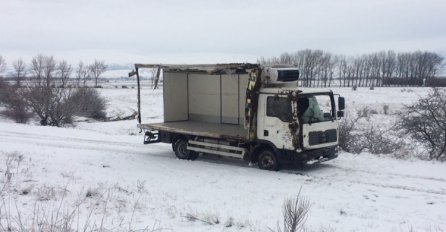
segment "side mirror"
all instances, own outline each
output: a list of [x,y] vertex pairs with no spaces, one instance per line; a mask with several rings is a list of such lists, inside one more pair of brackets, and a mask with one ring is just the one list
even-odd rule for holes
[[338,100],[338,109],[341,111],[345,109],[345,98],[343,97],[339,97]]
[[337,111],[337,118],[341,118],[344,117],[344,111]]

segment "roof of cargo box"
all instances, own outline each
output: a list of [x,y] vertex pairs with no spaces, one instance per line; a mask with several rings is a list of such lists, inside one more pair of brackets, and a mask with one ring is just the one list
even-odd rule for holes
[[167,72],[201,72],[213,74],[222,73],[246,73],[250,70],[255,68],[259,68],[260,66],[259,64],[245,63],[226,63],[224,64],[135,64],[135,68],[160,68]]

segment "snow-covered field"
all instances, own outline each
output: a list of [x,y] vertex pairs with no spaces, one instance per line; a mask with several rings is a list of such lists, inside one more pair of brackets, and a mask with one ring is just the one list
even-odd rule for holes
[[[56,222],[69,221],[76,230],[103,228],[119,231],[124,231],[141,229],[163,231],[270,231],[282,223],[282,205],[285,199],[294,198],[299,192],[310,200],[311,206],[305,228],[309,231],[446,231],[446,164],[415,159],[400,160],[364,153],[357,155],[342,152],[337,159],[311,167],[275,172],[262,171],[239,160],[209,156],[202,156],[196,161],[177,160],[168,144],[143,145],[135,120],[108,122],[78,122],[75,127],[57,128],[15,124],[6,119],[0,119],[0,184],[2,198],[0,210],[1,231],[5,230],[5,225],[37,225],[39,221]],[[427,93],[427,88],[377,88],[373,91],[366,88],[353,91],[349,88],[332,88],[345,97],[351,114],[366,106],[377,111],[380,120],[391,120],[392,115],[383,115],[383,106],[388,105],[391,112],[400,109],[403,104],[409,104]],[[100,91],[108,100],[108,115],[125,116],[131,114],[136,108],[136,89],[115,88],[111,86]],[[142,95],[143,121],[148,122],[162,120],[162,91],[145,88]],[[191,215],[201,220],[191,220]]]

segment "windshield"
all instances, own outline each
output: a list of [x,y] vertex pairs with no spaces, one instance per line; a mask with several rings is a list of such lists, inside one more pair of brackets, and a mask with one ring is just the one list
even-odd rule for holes
[[303,123],[316,123],[320,122],[331,121],[335,119],[334,110],[333,98],[331,94],[325,93],[327,94],[308,94],[302,95],[298,97],[297,106],[299,118]]

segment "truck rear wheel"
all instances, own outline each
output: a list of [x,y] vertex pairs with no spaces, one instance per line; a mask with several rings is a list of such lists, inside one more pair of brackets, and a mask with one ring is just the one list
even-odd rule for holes
[[259,168],[264,170],[277,171],[279,170],[279,165],[278,160],[275,153],[272,150],[268,149],[263,149],[260,153],[257,160]]
[[194,160],[198,157],[198,153],[194,151],[191,151],[187,149],[187,145],[188,143],[186,139],[179,139],[174,143],[173,148],[174,152],[177,157],[177,158],[181,159],[190,160]]

